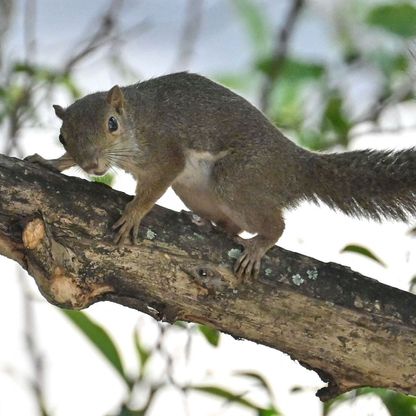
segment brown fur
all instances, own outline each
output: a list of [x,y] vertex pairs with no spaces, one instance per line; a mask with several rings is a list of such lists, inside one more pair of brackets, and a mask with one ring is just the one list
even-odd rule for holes
[[[317,154],[298,147],[273,126],[262,113],[244,99],[225,88],[199,75],[184,73],[177,73],[122,88],[115,86],[107,93],[102,92],[89,95],[77,101],[66,109],[55,105],[56,114],[64,120],[61,130],[67,152],[62,159],[52,162],[60,170],[72,164],[78,164],[90,173],[101,173],[111,165],[116,165],[133,174],[137,181],[136,196],[114,227],[119,229],[115,241],[123,243],[131,234],[134,243],[137,238],[140,221],[170,185],[191,210],[223,227],[232,235],[244,230],[258,234],[252,239],[243,241],[245,251],[234,267],[239,277],[248,277],[259,272],[261,258],[268,249],[276,243],[284,230],[283,209],[295,206],[303,200],[321,201],[350,215],[365,216],[379,220],[384,217],[403,220],[416,213],[416,152],[412,149],[399,152],[356,151],[337,154]],[[110,133],[107,123],[110,116],[116,117],[120,128]]]

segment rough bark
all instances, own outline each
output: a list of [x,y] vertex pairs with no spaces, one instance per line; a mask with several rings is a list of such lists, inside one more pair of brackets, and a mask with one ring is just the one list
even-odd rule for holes
[[62,307],[80,309],[102,300],[120,303],[166,321],[184,320],[207,324],[238,338],[243,338],[281,350],[308,368],[314,369],[329,386],[318,392],[319,397],[324,400],[359,386],[386,387],[416,395],[416,296],[390,287],[336,264],[326,263],[276,247],[270,251],[263,262],[261,277],[258,281],[239,284],[230,269],[240,248],[218,230],[204,230],[189,214],[175,212],[156,206],[144,220],[141,228],[142,242],[136,246],[117,247],[112,242],[111,224],[115,222],[130,197],[105,186],[66,176],[17,159],[0,156],[0,253],[16,261],[33,276],[41,292],[49,302]]

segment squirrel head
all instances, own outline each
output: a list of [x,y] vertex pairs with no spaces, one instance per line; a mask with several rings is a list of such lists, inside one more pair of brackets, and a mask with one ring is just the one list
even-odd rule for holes
[[113,165],[128,170],[128,166],[131,162],[132,151],[135,141],[132,136],[134,129],[129,128],[129,120],[126,113],[124,94],[117,84],[106,93],[100,92],[88,95],[76,101],[65,109],[57,104],[53,106],[55,113],[63,122],[60,132],[59,139],[69,154],[82,169],[92,175],[103,175]]

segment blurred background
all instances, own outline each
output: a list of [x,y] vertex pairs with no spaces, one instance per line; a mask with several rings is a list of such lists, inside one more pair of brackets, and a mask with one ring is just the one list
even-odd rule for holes
[[[239,93],[260,108],[287,136],[301,145],[318,151],[341,151],[365,148],[396,149],[414,146],[415,118],[416,1],[337,0],[98,0],[91,2],[80,0],[0,0],[0,152],[20,158],[36,152],[49,159],[64,153],[58,141],[59,123],[50,106],[55,103],[65,106],[85,94],[185,69],[203,74]],[[84,312],[62,311],[44,302],[31,278],[3,257],[0,261],[0,415],[133,415],[157,416],[168,414],[181,416],[282,415],[416,415],[416,399],[380,389],[359,389],[324,405],[313,394],[325,384],[317,376],[278,351],[224,335],[208,327],[178,322],[170,327],[138,312],[108,302],[94,305]],[[412,291],[416,262],[412,224],[389,223],[379,224],[351,219],[322,207],[305,205],[286,214],[287,228],[279,243],[282,247],[324,260],[341,263],[387,284]],[[135,182],[124,173],[106,179],[116,188],[133,194]],[[158,203],[175,210],[185,209],[176,196],[169,190]],[[66,174],[84,175],[73,169]]]

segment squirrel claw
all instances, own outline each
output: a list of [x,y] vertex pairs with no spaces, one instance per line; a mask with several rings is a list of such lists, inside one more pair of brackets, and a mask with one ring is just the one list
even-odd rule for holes
[[240,257],[236,261],[233,270],[237,277],[242,281],[246,281],[257,278],[259,276],[261,265],[261,260],[266,250],[263,244],[259,244],[258,237],[255,237],[251,239],[244,239],[238,236],[234,236],[234,241],[244,247],[244,250]]
[[133,216],[124,214],[113,224],[112,229],[114,230],[119,228],[113,240],[114,243],[120,246],[125,244],[130,235],[132,245],[138,244],[139,234],[140,221],[135,221]]
[[237,260],[234,266],[234,272],[239,279],[243,281],[247,281],[251,279],[256,278],[259,274],[261,262],[261,257],[254,255],[248,251],[246,249],[242,254]]

